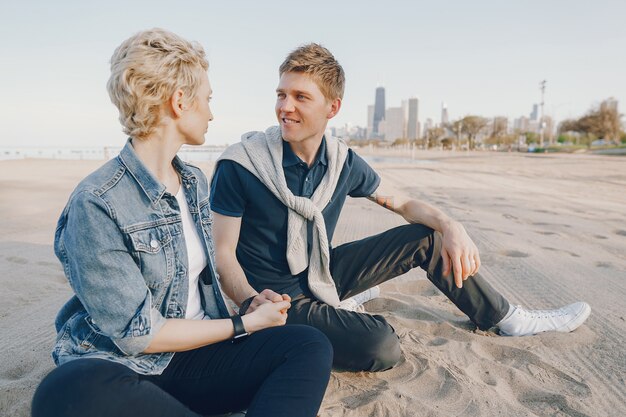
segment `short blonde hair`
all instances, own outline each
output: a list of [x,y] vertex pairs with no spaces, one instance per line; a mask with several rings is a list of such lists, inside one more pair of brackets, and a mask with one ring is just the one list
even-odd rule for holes
[[281,65],[279,69],[279,77],[288,72],[294,72],[309,74],[329,101],[338,98],[342,100],[345,86],[345,76],[343,68],[328,49],[316,43],[311,43],[302,46],[292,51]]
[[204,50],[200,44],[188,41],[173,33],[163,29],[156,28],[149,30],[141,31],[123,42],[115,51],[111,59],[111,75],[106,86],[112,102],[119,109],[119,117],[124,133],[134,138],[143,139],[152,133],[159,122],[161,106],[180,88],[185,94],[185,103],[193,102],[202,80],[202,73],[209,69]]

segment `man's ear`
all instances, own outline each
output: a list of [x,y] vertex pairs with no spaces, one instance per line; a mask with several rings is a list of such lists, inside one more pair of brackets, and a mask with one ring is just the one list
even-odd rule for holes
[[341,108],[342,100],[341,98],[335,98],[335,99],[331,101],[331,108],[328,114],[327,115],[327,119],[331,119],[335,116],[336,116],[340,109]]
[[176,118],[181,117],[182,113],[186,108],[183,101],[184,96],[184,92],[179,89],[174,92],[170,98],[169,102],[172,113]]

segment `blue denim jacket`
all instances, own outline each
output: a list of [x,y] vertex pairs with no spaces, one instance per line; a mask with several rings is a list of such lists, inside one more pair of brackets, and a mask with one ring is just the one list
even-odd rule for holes
[[[129,140],[118,157],[110,161],[83,180],[72,194],[58,222],[54,248],[75,295],[61,310],[56,318],[57,340],[52,356],[57,365],[79,358],[102,358],[123,364],[141,374],[161,374],[171,359],[174,353],[142,354],[167,318],[184,318],[187,305],[188,283],[188,264],[180,211],[177,201],[140,161]],[[214,251],[211,235],[212,218],[210,214],[207,179],[200,170],[175,158],[173,164],[180,175],[188,205],[199,234],[203,238],[209,261],[200,278],[200,289],[203,306],[208,318],[226,318],[228,314],[215,271]]]

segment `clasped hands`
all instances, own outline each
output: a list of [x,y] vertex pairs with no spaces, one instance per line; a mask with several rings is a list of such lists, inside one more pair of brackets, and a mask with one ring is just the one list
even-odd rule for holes
[[[247,314],[251,313],[256,310],[262,305],[268,303],[279,303],[283,302],[291,303],[291,297],[286,294],[279,294],[275,292],[270,289],[265,289],[255,296],[251,301],[245,310],[246,311],[241,311],[241,314]],[[281,314],[286,314],[288,307],[280,310]]]

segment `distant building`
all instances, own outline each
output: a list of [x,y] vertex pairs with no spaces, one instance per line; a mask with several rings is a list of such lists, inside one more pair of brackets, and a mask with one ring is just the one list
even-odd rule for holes
[[434,127],[434,124],[432,119],[431,118],[427,118],[424,124],[423,131],[423,137],[426,137],[427,135],[428,130]]
[[538,104],[533,104],[533,109],[531,113],[530,114],[530,120],[533,121],[537,121],[539,118],[539,108]]
[[445,102],[442,103],[441,116],[441,125],[445,127],[449,122],[449,118],[447,106]]
[[419,139],[420,135],[419,126],[418,112],[419,108],[419,102],[418,98],[411,98],[408,100],[407,131],[407,139],[412,140]]
[[404,111],[402,107],[393,107],[386,110],[385,119],[385,140],[392,142],[397,139],[401,139],[406,137],[405,130],[405,124]]
[[377,138],[381,139],[385,139],[386,127],[386,120],[383,120],[379,122],[378,129]]
[[368,137],[372,137],[374,129],[373,127],[374,123],[374,105],[368,105],[367,108],[367,135]]
[[379,135],[379,125],[381,121],[385,120],[385,90],[382,86],[376,88],[376,91],[374,107],[373,124],[373,132],[374,136]]
[[530,131],[529,130],[529,120],[526,116],[522,116],[519,118],[514,120],[513,128],[514,130],[522,133]]

